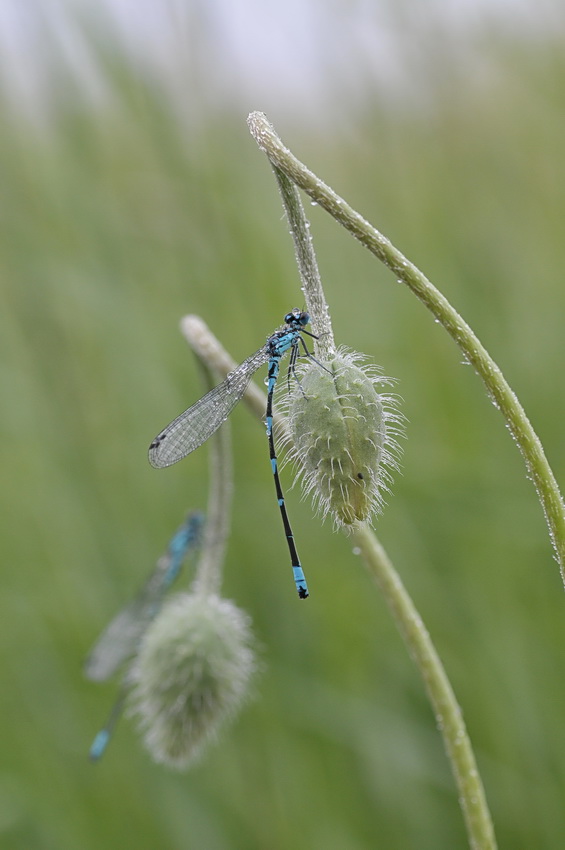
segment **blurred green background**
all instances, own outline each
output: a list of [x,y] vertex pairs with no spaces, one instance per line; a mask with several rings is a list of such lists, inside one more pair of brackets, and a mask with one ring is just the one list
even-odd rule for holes
[[[40,94],[21,102],[11,54],[5,52],[0,113],[0,389],[1,393],[0,522],[2,532],[0,846],[9,850],[96,850],[104,848],[195,850],[407,850],[446,850],[467,845],[456,793],[424,689],[375,587],[344,538],[318,522],[296,488],[287,494],[289,511],[312,593],[307,603],[296,602],[270,474],[264,430],[241,405],[232,415],[236,491],[224,591],[252,616],[264,666],[252,701],[202,763],[184,776],[150,763],[130,722],[124,720],[102,763],[92,767],[85,754],[114,697],[115,688],[85,682],[80,664],[98,632],[144,578],[187,509],[206,505],[207,448],[167,471],[154,471],[146,461],[146,447],[160,428],[201,394],[197,367],[177,328],[183,313],[200,313],[236,359],[257,349],[289,308],[302,305],[293,251],[269,166],[248,135],[244,119],[251,109],[264,109],[293,150],[416,262],[460,310],[499,363],[536,426],[558,480],[565,481],[563,366],[565,351],[565,37],[560,26],[518,31],[509,18],[455,36],[437,15],[416,29],[407,2],[388,20],[405,74],[403,87],[349,86],[339,74],[327,78],[328,98],[323,104],[230,91],[231,67],[205,66],[213,35],[197,16],[183,34],[187,50],[168,57],[178,73],[174,89],[152,63],[126,49],[123,32],[92,14],[67,20],[88,61],[88,80],[78,74],[47,14],[37,24],[34,60],[40,69]],[[558,848],[565,844],[565,598],[539,505],[518,452],[478,380],[444,332],[410,293],[319,209],[307,205],[337,340],[367,354],[397,380],[408,425],[401,473],[377,530],[431,632],[462,706],[487,791],[501,848]],[[335,39],[354,61],[357,31],[344,28]],[[185,67],[197,53],[202,74]]]

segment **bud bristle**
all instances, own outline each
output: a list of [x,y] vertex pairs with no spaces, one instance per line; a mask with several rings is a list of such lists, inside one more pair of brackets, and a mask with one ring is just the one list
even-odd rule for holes
[[304,493],[312,494],[324,517],[330,513],[338,526],[349,527],[355,523],[369,520],[383,508],[383,496],[392,480],[389,470],[397,468],[398,445],[395,437],[402,432],[402,416],[398,414],[396,397],[377,390],[394,382],[384,378],[376,368],[362,364],[363,356],[340,348],[334,359],[319,365],[313,362],[300,369],[300,385],[296,384],[286,404],[290,431],[290,457],[297,462],[297,476],[303,476]]
[[185,768],[196,759],[207,742],[216,736],[219,729],[238,709],[248,693],[249,682],[255,669],[255,663],[249,617],[231,602],[215,595],[181,594],[169,600],[146,633],[131,675],[133,712],[138,715],[147,748],[155,760],[180,769]]

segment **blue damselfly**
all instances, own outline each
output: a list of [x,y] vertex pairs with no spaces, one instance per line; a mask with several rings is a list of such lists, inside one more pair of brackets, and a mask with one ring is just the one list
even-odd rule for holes
[[279,372],[281,357],[290,350],[289,372],[294,373],[300,343],[305,355],[314,359],[300,334],[318,338],[304,329],[310,320],[309,313],[295,309],[284,316],[284,324],[270,336],[261,348],[245,360],[218,385],[175,419],[157,435],[149,447],[149,461],[156,468],[167,467],[182,459],[209,439],[227,418],[244,393],[254,373],[264,364],[268,363],[266,422],[271,464],[279,506],[289,549],[294,578],[299,597],[303,599],[309,596],[306,580],[300,563],[287,513],[278,471],[278,465],[273,436],[273,395]]
[[[199,547],[201,541],[204,518],[200,512],[191,512],[170,540],[166,551],[159,559],[149,578],[134,598],[112,620],[99,637],[85,661],[84,670],[86,676],[93,681],[104,681],[113,675],[122,664],[136,655],[145,632],[159,611],[166,591],[178,576],[185,558]],[[97,760],[102,756],[121,713],[128,689],[128,678],[126,673],[118,698],[111,711],[105,726],[97,733],[90,750],[90,760]]]

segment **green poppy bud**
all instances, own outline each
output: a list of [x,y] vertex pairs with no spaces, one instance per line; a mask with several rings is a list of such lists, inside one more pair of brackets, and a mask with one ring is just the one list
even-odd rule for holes
[[291,445],[290,456],[297,462],[298,476],[302,475],[305,492],[313,495],[324,517],[330,513],[338,526],[350,526],[357,522],[369,520],[383,508],[383,496],[392,480],[389,470],[397,467],[395,455],[399,452],[396,437],[401,431],[402,418],[396,410],[396,397],[378,391],[393,382],[376,369],[362,364],[363,356],[340,348],[333,360],[320,364],[312,363],[300,370],[300,383],[295,386],[287,403]]
[[249,617],[231,602],[215,595],[181,594],[170,599],[147,631],[131,674],[133,712],[138,715],[147,748],[155,760],[179,769],[185,768],[198,757],[209,740],[215,737],[221,726],[236,713],[248,693],[249,683],[255,668],[255,661]]

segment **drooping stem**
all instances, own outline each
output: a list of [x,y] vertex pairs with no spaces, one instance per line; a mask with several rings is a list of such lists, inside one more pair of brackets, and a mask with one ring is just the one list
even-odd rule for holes
[[413,264],[384,236],[302,163],[286,148],[263,113],[254,112],[247,118],[250,131],[273,165],[304,191],[367,248],[394,273],[395,278],[404,282],[425,305],[451,336],[483,381],[488,395],[502,414],[524,458],[528,474],[534,484],[548,524],[550,538],[555,549],[563,581],[565,585],[565,507],[559,488],[540,441],[520,403],[497,365],[471,329],[449,302],[432,284],[420,270]]
[[[209,459],[209,484],[207,513],[204,539],[193,585],[193,591],[205,595],[220,593],[225,550],[230,527],[231,506],[233,491],[233,483],[230,426],[227,420],[210,440]],[[207,388],[211,389],[215,383],[214,376],[222,371],[214,367],[185,333],[185,336],[195,351]],[[185,319],[181,326],[184,334]]]

